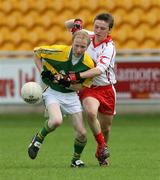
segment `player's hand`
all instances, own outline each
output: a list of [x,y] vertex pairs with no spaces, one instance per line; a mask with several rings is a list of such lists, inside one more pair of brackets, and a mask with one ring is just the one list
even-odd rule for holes
[[55,81],[60,85],[64,87],[70,87],[71,83],[70,79],[68,79],[66,75],[58,74],[55,76],[55,80],[53,81]]
[[55,77],[51,72],[52,71],[42,71],[41,75],[42,81],[43,79],[47,79],[51,81],[52,81],[56,78]]
[[57,74],[54,76],[54,80],[53,83],[59,84],[61,86],[66,87],[70,87],[71,81],[65,77],[67,76],[62,74],[61,74]]
[[64,78],[62,80],[61,78],[58,82],[58,84],[64,87],[65,87],[69,88],[71,84],[71,81],[69,81]]
[[54,82],[57,83],[62,79],[64,78],[64,75],[60,73],[59,74],[55,74],[54,77],[55,77]]
[[73,82],[72,83],[79,82],[83,79],[80,77],[80,73],[78,72],[74,73],[76,72],[69,72],[66,76],[65,78],[69,81]]
[[80,19],[75,19],[73,23],[73,27],[71,29],[72,34],[73,34],[78,30],[84,29],[83,28],[83,21]]
[[55,81],[60,85],[64,87],[70,87],[71,84],[79,83],[83,82],[83,80],[80,76],[80,74],[78,71],[77,73],[73,72],[69,72],[67,75],[59,74],[55,75],[55,77],[54,81]]

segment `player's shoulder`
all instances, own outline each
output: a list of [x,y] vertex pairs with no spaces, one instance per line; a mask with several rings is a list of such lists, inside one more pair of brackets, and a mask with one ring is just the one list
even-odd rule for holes
[[47,46],[49,45],[45,46],[41,46],[34,48],[34,52],[39,52],[45,54],[52,54],[58,52],[62,52],[66,50],[70,49],[70,46],[64,45],[53,45]]
[[116,50],[114,41],[113,40],[113,39],[108,40],[110,41],[104,42],[105,48],[106,46],[105,50],[108,51],[115,51]]
[[37,57],[42,58],[51,59],[49,60],[56,61],[67,61],[69,52],[70,52],[71,46],[63,45],[53,45],[49,46],[41,46],[34,49],[34,53]]
[[70,46],[64,45],[52,45],[47,48],[54,52],[63,52],[68,50],[69,48],[70,50]]
[[54,49],[65,51],[64,50],[70,49],[70,46],[66,45],[52,45],[51,48]]
[[115,45],[113,41],[109,41],[111,42],[106,43],[106,48],[112,50],[116,49],[115,48]]
[[90,68],[94,68],[95,66],[94,62],[87,52],[86,51],[84,55],[83,64],[84,64]]
[[111,47],[115,47],[115,44],[113,39],[112,36],[108,36],[106,40],[106,44]]

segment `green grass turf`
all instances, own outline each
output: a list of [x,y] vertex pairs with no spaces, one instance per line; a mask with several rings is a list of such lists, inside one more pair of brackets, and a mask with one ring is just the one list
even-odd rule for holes
[[73,149],[72,147],[74,134],[72,127],[70,126],[69,119],[65,119],[63,125],[47,137],[40,151],[36,160],[32,160],[28,158],[27,149],[29,143],[33,135],[42,127],[44,120],[42,114],[24,114],[8,114],[10,115],[2,114],[0,116],[0,180],[43,180],[89,180],[160,180],[160,114],[150,115],[147,114],[143,115],[118,115],[114,118],[111,134],[110,143],[109,142],[111,155],[110,162],[111,163],[109,167],[99,167],[99,166],[94,156],[95,150],[95,141],[88,127],[88,143],[81,158],[84,160],[87,166],[82,169],[73,169],[69,167]]

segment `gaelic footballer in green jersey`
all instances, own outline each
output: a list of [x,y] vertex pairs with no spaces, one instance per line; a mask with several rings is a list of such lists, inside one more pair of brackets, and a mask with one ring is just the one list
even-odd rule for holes
[[[88,54],[84,53],[79,59],[75,57],[74,57],[71,46],[61,45],[54,45],[50,46],[42,46],[34,49],[35,55],[42,59],[44,72],[45,71],[51,71],[53,74],[60,73],[64,75],[68,73],[69,72],[81,72],[85,71],[94,67],[94,64],[92,60]],[[73,90],[67,89],[64,87],[58,84],[56,84],[51,81],[46,85],[48,85],[53,89],[62,92],[73,92]],[[86,87],[89,87],[91,83],[91,79],[89,78],[83,81],[82,85]],[[78,62],[75,64],[73,63]]]
[[[72,88],[68,89],[62,84],[55,83],[54,78],[58,73],[66,74],[71,71],[77,72],[81,72],[85,71],[94,67],[94,63],[90,57],[85,52],[90,42],[90,37],[85,31],[79,31],[74,33],[72,41],[72,46],[60,45],[44,46],[38,47],[34,49],[35,57],[35,63],[38,69],[42,76],[44,82],[48,87],[43,94],[43,97],[46,108],[47,108],[49,117],[44,126],[34,137],[28,148],[28,154],[31,159],[35,159],[37,155],[41,145],[45,138],[48,134],[55,131],[57,127],[61,125],[63,121],[62,113],[68,114],[72,122],[73,127],[75,131],[74,150],[73,156],[71,162],[71,167],[83,167],[84,163],[80,159],[81,154],[87,142],[86,130],[83,121],[82,110],[82,106],[76,91],[73,87],[77,87],[77,84],[71,84]],[[82,83],[78,84],[81,88],[81,84],[87,87],[91,85],[91,79],[85,78]]]

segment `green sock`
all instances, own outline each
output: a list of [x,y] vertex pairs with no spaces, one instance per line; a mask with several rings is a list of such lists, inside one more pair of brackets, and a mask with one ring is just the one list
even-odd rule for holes
[[37,135],[38,141],[42,143],[45,137],[48,133],[48,132],[45,128],[44,126],[40,132],[39,131]]
[[73,156],[72,161],[79,159],[80,159],[81,154],[87,142],[87,140],[83,141],[78,140],[80,139],[75,138],[74,145],[74,152]]
[[42,129],[38,134],[37,136],[38,140],[38,141],[42,143],[44,139],[48,134],[54,130],[54,128],[52,129],[48,127],[48,121],[45,121],[44,127]]

